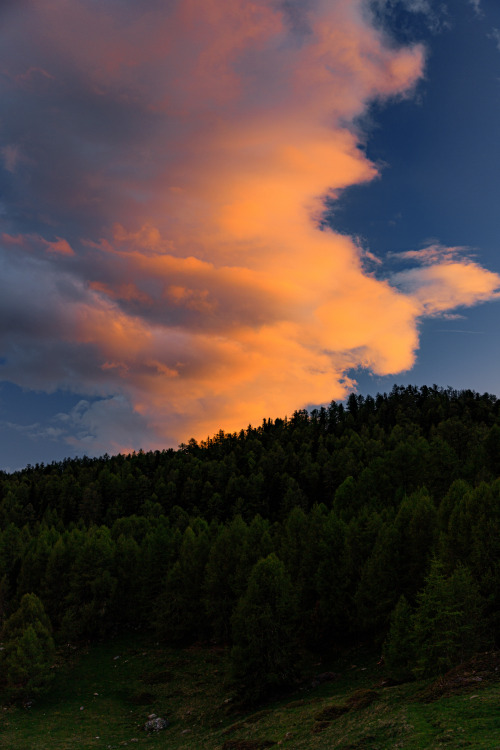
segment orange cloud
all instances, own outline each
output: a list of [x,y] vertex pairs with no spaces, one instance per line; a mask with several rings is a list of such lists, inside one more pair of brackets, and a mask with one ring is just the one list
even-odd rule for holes
[[[6,244],[28,246],[44,295],[65,323],[56,335],[63,348],[51,371],[43,371],[43,387],[62,385],[110,396],[109,411],[89,410],[89,424],[113,446],[120,441],[109,435],[108,413],[124,414],[124,398],[150,426],[144,447],[161,447],[166,440],[205,437],[220,427],[231,431],[268,416],[284,415],[301,406],[343,398],[353,383],[345,373],[362,365],[381,375],[409,370],[416,359],[419,319],[496,297],[500,279],[473,262],[430,249],[406,260],[428,263],[381,280],[365,271],[361,251],[354,239],[318,227],[325,196],[335,197],[348,186],[375,179],[379,171],[364,153],[353,123],[374,99],[409,96],[424,70],[425,52],[421,46],[394,49],[371,22],[363,0],[318,0],[305,6],[302,24],[292,24],[284,4],[267,0],[187,0],[177,3],[120,4],[54,1],[31,12],[33,49],[48,44],[57,70],[35,60],[22,70],[46,69],[51,84],[61,86],[60,108],[69,107],[75,81],[81,82],[83,107],[73,114],[72,141],[85,145],[84,155],[99,154],[93,162],[78,163],[77,188],[68,198],[61,189],[53,198],[54,227],[60,211],[79,240],[3,237]],[[26,363],[11,359],[4,369],[11,379],[26,377]],[[39,351],[54,344],[45,325],[41,337],[29,332]],[[42,268],[36,253],[40,246],[45,249]],[[110,110],[115,118],[102,125]],[[66,69],[74,76],[65,82]]]
[[422,315],[435,315],[460,306],[471,306],[481,302],[500,298],[500,275],[489,271],[468,259],[461,262],[448,262],[438,263],[418,269],[411,269],[395,275],[392,280],[401,286],[418,303]]
[[47,241],[42,239],[42,242],[45,244],[47,252],[70,256],[74,255],[74,252],[67,240],[59,237],[54,241]]
[[25,239],[23,235],[13,236],[7,233],[2,233],[1,239],[3,246],[14,246],[16,245],[21,246],[25,244]]

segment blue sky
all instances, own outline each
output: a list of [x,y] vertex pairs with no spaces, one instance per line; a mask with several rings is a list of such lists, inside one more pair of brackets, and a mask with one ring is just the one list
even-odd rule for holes
[[[492,271],[500,272],[500,214],[498,207],[500,192],[500,35],[500,5],[484,1],[477,4],[462,2],[449,3],[437,30],[422,25],[423,15],[414,31],[415,38],[423,39],[429,51],[425,78],[419,85],[417,96],[392,106],[376,107],[372,115],[374,124],[369,133],[367,152],[371,159],[385,164],[381,178],[371,184],[348,189],[333,208],[333,223],[343,231],[358,235],[375,253],[386,254],[419,248],[436,241],[448,246],[465,245]],[[395,377],[378,377],[368,372],[356,373],[360,393],[389,390],[394,382],[405,384],[435,384],[500,394],[500,354],[499,337],[500,309],[497,302],[462,311],[463,320],[426,319],[420,323],[421,337],[416,363],[412,369]],[[413,34],[411,23],[407,35]]]
[[76,455],[167,447],[223,429],[235,429],[312,404],[342,399],[351,387],[372,395],[397,383],[435,384],[500,394],[499,307],[500,6],[490,0],[443,2],[378,0],[371,4],[341,0],[298,0],[282,6],[263,0],[228,4],[179,0],[168,8],[152,0],[140,5],[58,0],[46,11],[30,1],[2,9],[5,64],[0,75],[5,114],[0,131],[0,284],[0,438],[4,471]]

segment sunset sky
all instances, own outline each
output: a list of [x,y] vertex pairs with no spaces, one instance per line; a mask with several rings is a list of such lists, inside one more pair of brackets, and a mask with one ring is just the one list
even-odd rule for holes
[[434,384],[500,394],[500,136],[500,4],[493,0],[47,0],[9,0],[0,7],[0,413],[1,469],[10,470],[66,457],[173,447],[193,436],[201,440],[219,430],[232,431],[303,408],[343,399],[353,388],[364,394],[390,390],[394,383]]

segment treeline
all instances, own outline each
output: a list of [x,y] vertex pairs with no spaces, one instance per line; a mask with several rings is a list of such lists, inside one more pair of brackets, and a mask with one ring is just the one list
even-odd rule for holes
[[346,407],[333,401],[329,408],[297,412],[289,419],[268,420],[235,434],[220,434],[200,444],[193,440],[175,450],[38,465],[0,478],[0,623],[3,629],[4,684],[35,689],[48,674],[43,658],[36,674],[19,664],[19,642],[23,637],[34,653],[52,653],[46,641],[91,641],[129,629],[154,630],[166,644],[187,644],[202,639],[232,646],[233,673],[251,698],[292,680],[298,652],[306,649],[323,653],[360,639],[383,647],[388,667],[395,677],[426,674],[447,668],[474,650],[500,640],[500,403],[493,395],[434,388],[399,387],[375,398],[350,395]]

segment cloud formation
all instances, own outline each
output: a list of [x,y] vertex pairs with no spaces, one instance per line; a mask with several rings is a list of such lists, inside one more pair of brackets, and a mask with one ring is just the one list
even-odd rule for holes
[[472,5],[475,12],[477,16],[482,17],[483,13],[480,0],[469,0],[470,4]]
[[427,255],[427,263],[409,268],[384,279],[366,271],[362,251],[354,239],[320,227],[324,196],[334,198],[346,187],[375,179],[379,173],[361,149],[362,138],[354,124],[372,100],[410,96],[425,67],[422,46],[394,47],[375,24],[362,0],[312,0],[304,3],[273,0],[145,0],[140,4],[110,0],[50,0],[6,6],[0,33],[4,54],[0,85],[6,112],[0,127],[2,170],[0,340],[5,359],[0,377],[23,386],[51,391],[62,387],[104,399],[70,416],[85,431],[70,440],[95,451],[130,449],[134,430],[146,449],[231,429],[283,414],[307,404],[342,398],[353,384],[347,371],[362,366],[384,375],[412,368],[418,344],[418,319],[496,297],[500,278],[469,260]]

